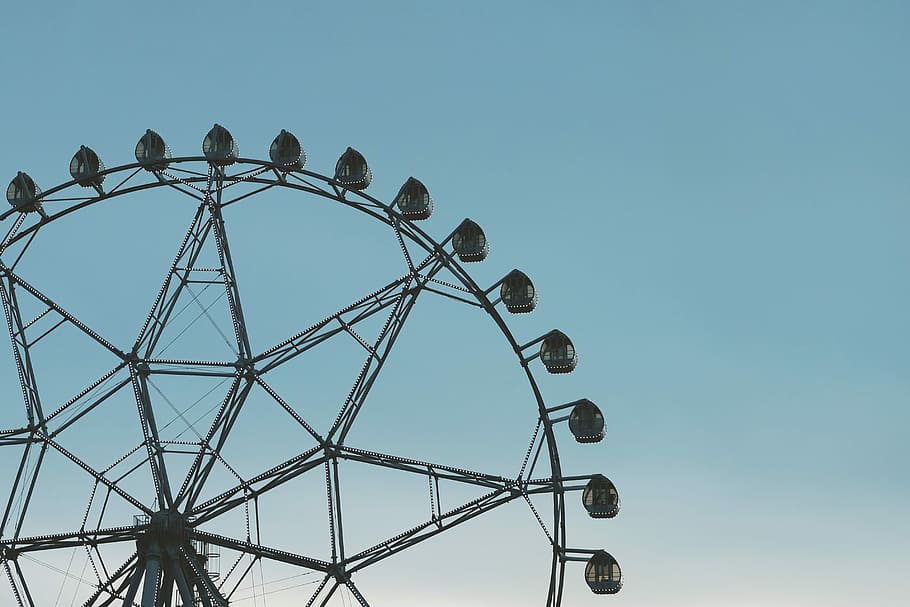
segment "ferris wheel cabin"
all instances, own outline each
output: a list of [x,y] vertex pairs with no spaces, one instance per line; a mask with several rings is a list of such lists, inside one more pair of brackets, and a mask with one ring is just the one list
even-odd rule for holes
[[99,187],[104,180],[105,176],[99,173],[103,172],[105,168],[104,165],[98,156],[92,149],[82,145],[71,160],[69,168],[70,173],[73,178],[80,186],[87,187]]
[[354,190],[362,190],[368,187],[372,178],[372,174],[364,157],[355,149],[348,147],[338,160],[336,166],[334,180],[342,184],[345,189]]
[[582,503],[591,518],[614,518],[620,510],[620,501],[617,490],[611,481],[601,474],[596,474],[591,477],[582,494]]
[[452,239],[454,249],[460,260],[464,262],[478,262],[484,260],[487,256],[489,252],[489,248],[487,240],[483,231],[478,224],[469,219],[465,219],[456,230]]
[[615,594],[622,588],[622,579],[620,567],[618,563],[610,554],[603,550],[599,550],[593,554],[588,563],[585,570],[585,578],[588,585],[595,594]]
[[135,155],[136,159],[146,170],[155,171],[165,170],[169,164],[169,160],[172,156],[170,150],[161,136],[157,133],[151,130],[147,130],[137,143],[135,150]]
[[404,217],[411,220],[421,220],[429,218],[433,210],[433,201],[423,183],[413,177],[409,177],[396,196],[394,203],[401,212]]
[[529,313],[535,309],[537,302],[537,297],[535,289],[531,281],[528,276],[519,270],[515,269],[506,276],[503,280],[500,289],[500,296],[507,310],[511,313]]
[[202,148],[204,156],[212,163],[224,166],[232,164],[239,156],[239,147],[235,140],[228,130],[222,126],[216,123],[208,133],[204,139]]
[[37,199],[41,195],[41,191],[29,175],[20,170],[10,183],[6,193],[8,202],[15,208],[23,212],[28,212],[40,210],[40,204]]
[[564,334],[557,330],[553,330],[543,341],[540,351],[540,357],[546,369],[549,373],[556,374],[568,373],[574,370],[577,365],[577,355],[574,347],[570,339]]
[[582,399],[576,401],[568,419],[569,428],[578,443],[595,443],[601,441],[605,435],[605,423],[603,414],[598,407],[594,403],[587,399]]
[[285,170],[295,170],[303,167],[306,162],[306,155],[300,144],[296,136],[283,129],[273,141],[269,150],[269,155],[272,162],[279,167]]

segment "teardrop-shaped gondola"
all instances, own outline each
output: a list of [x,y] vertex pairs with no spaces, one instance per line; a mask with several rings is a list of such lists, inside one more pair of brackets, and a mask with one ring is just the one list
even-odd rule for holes
[[239,147],[233,137],[227,129],[216,123],[204,138],[202,149],[205,156],[211,163],[224,166],[231,164],[239,157]]
[[588,399],[582,399],[575,402],[568,420],[569,428],[578,443],[595,443],[601,441],[605,435],[605,424],[604,417],[598,406]]
[[394,203],[399,209],[404,217],[411,220],[421,220],[429,218],[433,210],[433,203],[427,189],[423,183],[413,177],[409,177],[400,190],[394,201]]
[[307,159],[306,154],[302,148],[299,141],[296,136],[285,130],[283,128],[273,141],[270,147],[269,153],[271,161],[280,168],[287,170],[295,170],[303,167]]
[[615,594],[622,588],[622,579],[621,570],[618,563],[610,554],[603,550],[599,550],[592,555],[587,564],[585,570],[585,580],[592,591],[596,594]]
[[527,275],[520,271],[515,269],[506,276],[503,280],[500,289],[500,296],[507,310],[511,313],[529,313],[535,309],[537,302],[537,296],[533,284]]
[[478,224],[469,219],[465,219],[456,230],[452,238],[453,247],[460,260],[464,262],[478,262],[484,260],[487,256],[489,252],[489,248],[487,240],[483,231]]
[[142,165],[144,169],[151,171],[160,171],[164,170],[168,167],[171,156],[170,150],[161,136],[157,133],[151,130],[147,130],[145,134],[141,137],[136,146],[135,153],[136,160]]
[[596,474],[591,477],[582,494],[582,504],[592,518],[614,518],[619,511],[620,501],[618,492],[612,482],[603,475]]
[[336,164],[335,174],[334,179],[341,184],[345,189],[354,190],[362,190],[368,187],[372,178],[372,173],[364,157],[355,149],[348,147],[346,151],[342,154]]
[[540,357],[546,369],[549,373],[556,374],[568,373],[574,370],[577,364],[577,355],[574,347],[570,339],[564,334],[558,330],[554,330],[549,333],[543,341],[540,350]]
[[72,177],[80,185],[84,187],[99,187],[104,180],[105,175],[101,174],[105,169],[104,165],[98,156],[92,149],[82,145],[71,160],[69,169]]
[[18,172],[8,186],[6,194],[8,202],[15,208],[22,212],[30,212],[40,210],[40,203],[38,199],[41,193],[41,191],[30,176],[23,172]]

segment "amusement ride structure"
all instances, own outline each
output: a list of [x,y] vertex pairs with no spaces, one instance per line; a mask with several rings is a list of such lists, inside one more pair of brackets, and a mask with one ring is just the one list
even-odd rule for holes
[[[233,135],[217,123],[204,138],[201,156],[173,157],[162,136],[149,129],[135,146],[135,162],[108,169],[93,150],[82,145],[70,161],[71,180],[43,191],[27,173],[17,172],[6,192],[11,207],[0,216],[0,297],[10,340],[16,401],[0,402],[0,464],[5,500],[0,507],[0,566],[17,607],[42,607],[72,602],[83,606],[220,607],[238,604],[264,562],[312,581],[295,605],[326,605],[343,593],[365,606],[370,593],[357,585],[358,573],[508,504],[529,511],[546,539],[540,546],[548,561],[545,605],[559,607],[571,562],[582,561],[583,579],[595,594],[614,594],[623,585],[619,565],[607,551],[570,545],[566,532],[566,509],[582,508],[593,518],[613,518],[621,506],[615,485],[602,474],[571,475],[562,470],[556,437],[595,444],[605,437],[602,409],[586,398],[556,403],[545,402],[534,373],[567,374],[578,360],[571,338],[557,330],[521,340],[506,325],[506,315],[532,312],[538,296],[530,277],[516,268],[491,285],[480,286],[464,267],[488,257],[488,238],[479,225],[467,218],[439,240],[420,227],[434,210],[425,184],[409,177],[390,203],[365,193],[373,176],[362,154],[348,147],[330,177],[303,168],[307,158],[296,136],[282,129],[263,160],[241,157]],[[526,403],[508,405],[532,433],[511,474],[471,470],[458,463],[426,461],[417,454],[364,447],[353,433],[370,401],[418,299],[441,298],[486,315],[505,341],[527,383]],[[257,320],[244,313],[243,278],[235,267],[236,251],[225,222],[235,210],[277,190],[290,201],[305,199],[344,207],[381,226],[400,249],[402,271],[327,314],[285,328],[282,339],[257,347]],[[59,237],[55,229],[86,213],[102,213],[119,198],[148,200],[151,192],[185,203],[189,224],[167,256],[171,261],[146,308],[112,319],[126,332],[113,334],[73,311],[57,286],[32,282],[27,262],[44,240]],[[356,545],[349,532],[353,523],[343,466],[355,464],[422,481],[427,497],[427,518],[369,545]],[[328,423],[314,422],[307,400],[276,387],[275,375],[302,367],[340,339],[359,349],[362,365],[349,372],[348,392],[336,401]],[[294,487],[311,492],[315,485],[322,504],[326,542],[318,553],[264,538],[262,504]],[[244,449],[231,448],[268,408],[284,428],[299,435],[275,461],[240,462]],[[77,380],[75,389],[61,396],[66,370],[44,362],[61,335],[77,345],[74,356],[103,359],[103,373]],[[172,346],[195,321],[217,326],[225,355],[199,359],[174,355]],[[53,498],[52,483],[77,483],[86,499],[80,504]],[[463,486],[477,493],[461,503],[443,503],[440,495],[448,486]],[[210,406],[205,417],[186,394],[204,384]],[[46,582],[49,567],[70,587],[65,596]],[[71,567],[76,553],[85,564],[80,572]],[[415,411],[425,395],[413,394]]]

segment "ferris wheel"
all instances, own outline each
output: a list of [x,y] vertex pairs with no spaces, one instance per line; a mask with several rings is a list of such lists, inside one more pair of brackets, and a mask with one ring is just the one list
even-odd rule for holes
[[[571,563],[581,561],[579,578],[597,594],[614,594],[622,587],[621,567],[607,551],[570,544],[566,531],[566,509],[581,508],[592,518],[614,518],[621,504],[615,485],[603,474],[566,475],[561,466],[557,437],[595,444],[605,437],[602,409],[586,398],[547,403],[535,373],[566,374],[576,369],[577,355],[570,337],[555,329],[523,339],[512,333],[504,316],[533,312],[538,295],[528,275],[517,269],[482,287],[463,267],[486,259],[490,249],[483,228],[467,218],[442,238],[431,237],[421,226],[434,210],[425,184],[409,177],[390,203],[365,193],[373,175],[363,155],[350,147],[339,157],[332,177],[303,169],[307,157],[296,137],[283,129],[272,142],[267,161],[242,157],[231,133],[217,123],[204,138],[201,156],[173,157],[162,136],[150,129],[138,139],[134,162],[107,169],[93,150],[82,145],[70,161],[71,180],[43,191],[27,173],[17,172],[6,191],[11,208],[0,215],[0,296],[11,346],[0,410],[0,564],[13,604],[23,607],[56,605],[165,607],[265,605],[273,583],[289,579],[297,605],[368,604],[370,593],[358,581],[370,569],[453,535],[505,507],[527,511],[547,564],[543,600],[548,607],[560,606]],[[501,404],[529,430],[519,451],[510,454],[511,470],[473,469],[460,461],[437,461],[357,434],[370,412],[396,406],[404,418],[436,425],[420,391],[398,390],[393,398],[377,394],[401,360],[411,318],[427,301],[439,301],[491,323],[523,384],[521,401]],[[399,270],[312,318],[254,318],[245,302],[270,295],[246,290],[239,234],[268,210],[302,203],[336,207],[375,226],[394,249]],[[94,315],[84,313],[113,297],[134,303],[143,294],[122,276],[105,277],[110,293],[87,293],[81,277],[112,262],[104,257],[54,279],[38,279],[43,260],[77,255],[86,221],[125,209],[128,200],[147,213],[134,215],[128,231],[137,244],[156,227],[148,205],[173,205],[182,224],[174,243],[156,245],[169,262],[152,279],[142,309],[112,306]],[[412,480],[423,488],[423,517],[365,544],[353,532],[397,518],[391,510],[357,508],[370,500],[351,490],[353,467],[384,478],[371,495]],[[307,271],[334,255],[325,249],[311,254],[313,263],[292,263],[293,278],[315,294],[334,288],[307,277]],[[319,519],[319,529],[298,542],[291,519]],[[339,346],[357,351],[356,367],[337,370]],[[345,392],[332,399],[319,390],[344,376]],[[142,251],[126,248],[105,253],[126,264]],[[315,223],[299,227],[317,237],[325,228]],[[304,306],[289,295],[283,302],[296,310]],[[257,273],[269,275],[268,262]]]

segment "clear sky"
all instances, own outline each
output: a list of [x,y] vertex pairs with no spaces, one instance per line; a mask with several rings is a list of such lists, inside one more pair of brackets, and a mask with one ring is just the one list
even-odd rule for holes
[[[585,588],[580,564],[569,569],[564,605],[709,607],[904,605],[908,594],[910,367],[910,245],[906,235],[910,219],[910,4],[896,1],[474,2],[25,2],[4,6],[0,20],[0,64],[5,81],[0,119],[0,176],[25,170],[45,189],[68,180],[67,163],[81,143],[93,147],[109,167],[131,162],[134,143],[148,127],[162,133],[176,155],[195,155],[214,121],[232,130],[244,156],[265,158],[272,138],[283,127],[297,134],[310,157],[308,169],[331,174],[337,156],[350,144],[365,154],[375,174],[371,194],[389,201],[409,174],[427,183],[437,205],[426,231],[443,238],[467,215],[482,225],[493,245],[490,259],[470,269],[486,285],[518,266],[532,277],[542,300],[534,315],[514,319],[513,330],[527,341],[556,326],[571,336],[581,356],[575,374],[541,380],[547,397],[562,403],[585,396],[602,404],[609,428],[606,442],[582,448],[562,434],[565,468],[580,473],[603,472],[619,487],[624,509],[615,520],[590,521],[572,496],[569,543],[608,550],[622,563],[627,585],[615,597],[596,597]],[[374,412],[360,441],[387,452],[423,448],[454,464],[493,470],[520,460],[534,414],[512,424],[516,371],[490,322],[462,320],[457,309],[441,306],[415,318],[415,334],[402,340],[401,366],[377,392],[379,401],[418,394],[431,428],[423,438],[398,435],[407,411]],[[237,271],[273,284],[280,296],[250,296],[267,335],[270,302],[327,310],[375,287],[385,251],[361,232],[360,217],[265,207],[237,221],[253,228]],[[134,206],[86,212],[92,227],[40,250],[50,292],[67,293],[74,308],[110,321],[123,306],[142,317],[149,304],[137,294],[159,282],[189,218],[167,203],[138,197]],[[400,559],[365,588],[373,605],[523,605],[538,599],[542,568],[524,569],[528,554],[548,547],[531,517],[518,509],[479,522],[469,543],[442,544]],[[406,495],[378,489],[379,477],[362,485],[378,525]],[[95,372],[60,362],[61,386]],[[268,596],[270,607],[301,604],[292,590]],[[283,440],[281,428],[267,428],[248,448]],[[0,377],[4,400],[16,396],[8,367]],[[306,516],[306,492],[287,496]],[[292,529],[294,507],[274,519]],[[290,265],[273,278],[276,259]],[[343,280],[325,268],[346,267]],[[315,290],[292,285],[297,276]]]

